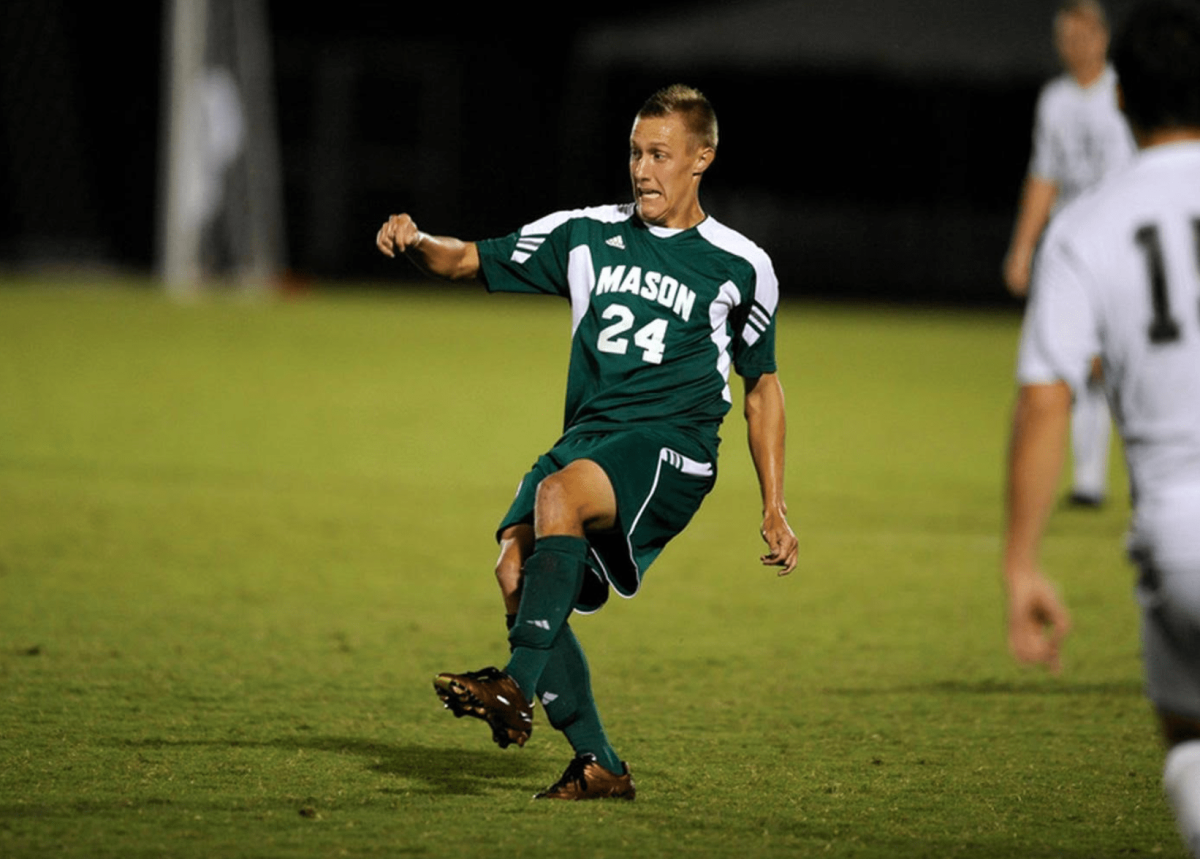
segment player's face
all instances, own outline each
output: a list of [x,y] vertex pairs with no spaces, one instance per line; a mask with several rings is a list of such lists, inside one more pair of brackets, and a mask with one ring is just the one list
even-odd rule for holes
[[1093,74],[1102,67],[1105,62],[1108,44],[1108,33],[1103,23],[1093,13],[1081,12],[1060,14],[1055,21],[1055,44],[1061,60],[1068,71],[1077,76]]
[[715,154],[712,149],[698,145],[691,137],[682,118],[676,113],[660,117],[643,117],[635,121],[630,138],[630,173],[633,193],[639,217],[647,224],[682,229],[690,228],[704,219],[704,214],[699,204],[698,191],[701,176]]

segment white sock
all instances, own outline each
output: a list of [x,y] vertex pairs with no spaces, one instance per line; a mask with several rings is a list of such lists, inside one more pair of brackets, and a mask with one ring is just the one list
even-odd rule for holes
[[1200,741],[1194,740],[1178,744],[1169,750],[1165,759],[1163,780],[1166,793],[1171,803],[1183,839],[1193,857],[1200,859]]
[[1089,385],[1077,394],[1071,415],[1071,434],[1072,440],[1074,491],[1100,498],[1104,496],[1107,488],[1108,457],[1111,431],[1111,419],[1103,389],[1096,385]]

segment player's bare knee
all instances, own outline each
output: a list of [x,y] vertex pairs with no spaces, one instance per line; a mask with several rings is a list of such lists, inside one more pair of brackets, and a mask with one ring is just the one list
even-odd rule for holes
[[561,471],[549,475],[542,480],[537,487],[536,504],[539,511],[545,510],[547,512],[561,508],[566,502],[570,494],[568,485],[568,481]]
[[573,461],[563,469],[544,478],[538,486],[535,501],[535,524],[537,537],[560,535],[583,536],[588,530],[605,530],[614,526],[616,515],[616,499],[609,478],[601,466],[592,460],[582,459]]
[[573,497],[573,491],[568,478],[561,471],[543,478],[537,489],[535,511],[538,537],[559,534],[572,534],[581,535],[583,531],[583,524],[578,504]]

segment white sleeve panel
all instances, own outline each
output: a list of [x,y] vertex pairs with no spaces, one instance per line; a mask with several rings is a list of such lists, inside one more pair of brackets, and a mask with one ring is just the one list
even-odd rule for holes
[[779,284],[769,257],[763,249],[737,231],[729,228],[710,217],[699,225],[698,230],[713,245],[745,260],[752,266],[755,272],[755,292],[752,299],[770,315],[774,314],[779,302]]
[[1024,320],[1018,354],[1017,377],[1020,384],[1044,384],[1063,380],[1076,392],[1086,385],[1092,357],[1099,354],[1101,348],[1097,308],[1085,285],[1087,275],[1082,262],[1064,242],[1051,236],[1038,259],[1031,296]]

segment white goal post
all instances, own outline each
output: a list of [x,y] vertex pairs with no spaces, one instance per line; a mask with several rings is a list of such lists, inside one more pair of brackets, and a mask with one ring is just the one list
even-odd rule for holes
[[280,148],[276,123],[271,51],[265,0],[164,0],[163,55],[163,97],[157,254],[159,274],[168,291],[181,295],[199,292],[211,283],[230,282],[244,289],[266,290],[280,277],[285,264]]

